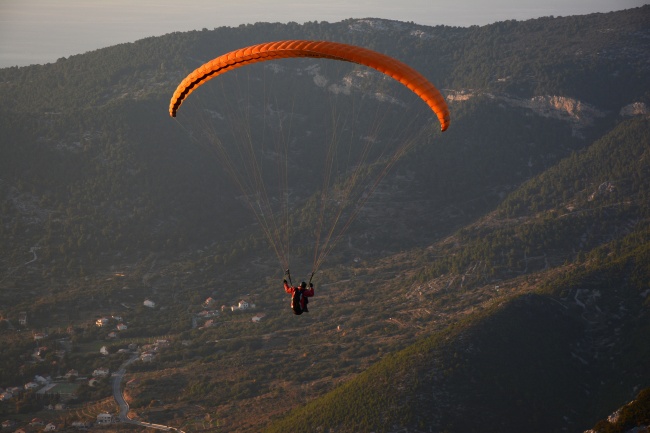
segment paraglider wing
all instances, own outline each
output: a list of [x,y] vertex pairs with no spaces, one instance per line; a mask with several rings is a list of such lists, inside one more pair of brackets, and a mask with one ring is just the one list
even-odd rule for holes
[[397,60],[383,54],[367,49],[346,44],[326,41],[286,40],[255,45],[233,51],[218,57],[206,63],[188,75],[178,86],[171,100],[169,110],[171,116],[175,117],[177,111],[185,98],[203,83],[221,74],[236,68],[253,63],[284,58],[299,57],[310,57],[331,59],[352,62],[370,67],[397,80],[407,87],[425,101],[436,114],[441,124],[441,130],[445,131],[449,125],[449,113],[447,105],[442,95],[424,76],[409,66]]

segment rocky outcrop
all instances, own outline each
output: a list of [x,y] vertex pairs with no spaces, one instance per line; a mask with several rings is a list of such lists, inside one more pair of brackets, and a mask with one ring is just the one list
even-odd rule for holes
[[511,105],[530,109],[536,113],[543,116],[571,122],[576,127],[580,128],[593,125],[595,119],[603,117],[607,114],[589,104],[583,102],[569,97],[544,95],[546,96],[536,96],[529,99],[524,99],[502,98]]
[[650,114],[650,110],[646,104],[642,102],[636,102],[625,106],[620,110],[619,115],[626,117],[641,116],[645,116]]
[[495,95],[472,90],[446,90],[445,93],[447,101],[452,102],[463,102],[477,96],[484,96],[505,103],[510,106],[519,107],[531,110],[539,115],[569,122],[573,128],[574,135],[581,136],[580,129],[593,125],[596,119],[604,117],[607,113],[589,104],[573,98],[561,96],[549,95],[535,96],[531,98],[525,99],[516,98],[505,95]]

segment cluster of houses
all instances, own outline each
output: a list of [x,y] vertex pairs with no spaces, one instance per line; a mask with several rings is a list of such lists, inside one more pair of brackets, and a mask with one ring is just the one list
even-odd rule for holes
[[[34,418],[25,426],[12,431],[15,433],[28,433],[36,431],[48,432],[60,430],[64,426],[45,421],[39,418]],[[114,423],[118,421],[117,416],[107,413],[98,414],[94,423],[90,421],[75,421],[70,424],[71,427],[78,429],[87,429],[95,425],[105,425]],[[18,423],[14,420],[4,420],[0,425],[3,430],[7,430],[18,427]]]
[[[214,318],[219,316],[221,312],[230,311],[234,312],[237,311],[242,311],[256,308],[255,305],[245,300],[241,300],[235,305],[222,305],[218,308],[214,308],[217,306],[217,302],[212,297],[208,297],[203,303],[202,306],[204,309],[195,315],[194,322],[195,323],[194,327],[197,327],[199,322],[203,322],[199,329],[208,328],[214,325]],[[259,322],[264,315],[260,314],[253,318],[253,322]]]
[[[57,425],[51,422],[47,422],[39,418],[34,418],[29,422],[27,427],[22,427],[15,430],[14,429],[14,433],[27,433],[38,429],[38,431],[42,431],[46,432],[55,431],[59,428]],[[3,430],[6,429],[15,428],[17,425],[16,421],[12,420],[4,420],[1,424]]]
[[[22,393],[28,391],[37,392],[41,394],[45,394],[51,392],[56,387],[57,383],[64,382],[68,382],[74,379],[86,380],[88,377],[80,377],[77,370],[71,369],[64,375],[53,380],[50,376],[46,376],[36,375],[32,381],[26,383],[22,386],[7,387],[6,389],[0,388],[0,401],[7,401],[12,399]],[[91,386],[95,386],[98,380],[109,376],[110,372],[108,368],[103,367],[94,370],[91,377],[87,383]],[[46,409],[59,410],[64,410],[66,406],[57,404],[55,407],[46,407]]]
[[140,356],[140,360],[143,362],[152,362],[155,356],[159,350],[165,347],[168,347],[170,343],[169,340],[163,339],[159,339],[153,343],[142,346]]
[[[90,377],[81,377],[78,371],[73,369],[68,371],[65,375],[53,379],[49,376],[35,376],[33,380],[20,386],[0,388],[0,402],[12,400],[24,392],[36,392],[40,394],[57,393],[56,388],[58,383],[87,380],[89,386],[95,386],[99,380],[110,376],[109,368],[96,368]],[[205,328],[213,325],[213,319],[227,311],[244,311],[256,308],[254,304],[242,299],[235,305],[223,305],[219,306],[213,298],[208,297],[202,305],[203,309],[195,315],[195,320],[201,322]],[[121,316],[109,315],[95,319],[95,326],[109,330],[108,338],[118,338],[118,332],[127,330],[128,326]],[[152,361],[160,349],[170,344],[168,340],[158,340],[151,344],[145,345],[141,348],[140,360],[144,362]],[[39,431],[54,431],[62,427],[52,423],[46,423],[36,418],[31,423],[17,430],[12,430],[16,433]],[[96,420],[83,422],[79,421],[72,423],[71,427],[86,428],[96,425],[110,424],[116,422],[115,416],[107,413],[98,415]],[[32,354],[35,361],[43,361],[50,351],[48,348],[37,343],[37,347]],[[65,403],[58,403],[43,408],[47,410],[67,410]],[[1,423],[3,430],[17,427],[15,421],[7,420]],[[46,333],[34,332],[33,337],[36,342],[47,337]],[[27,313],[21,313],[19,319],[21,325],[27,325]],[[145,299],[144,306],[155,309],[156,303],[149,299]],[[120,352],[131,352],[139,349],[135,344],[131,344],[128,349],[120,349]],[[253,322],[259,322],[265,314],[259,313],[252,318]],[[109,355],[108,347],[104,346],[99,351],[105,355]],[[61,357],[65,355],[65,350],[57,350],[54,354]]]
[[52,383],[52,378],[49,376],[44,376],[36,375],[33,380],[21,386],[8,387],[4,389],[0,387],[0,401],[6,401],[10,400],[26,391],[35,391],[47,386]]
[[[61,381],[64,379],[68,382],[72,377],[85,380],[86,378],[79,377],[79,372],[73,369],[69,371],[65,375],[54,380],[49,376],[44,376],[36,375],[33,380],[21,386],[0,388],[0,401],[5,401],[10,400],[27,391],[42,393],[47,393],[56,387],[57,381]],[[46,432],[59,430],[61,426],[51,422],[46,422],[38,418],[34,418],[25,426],[12,431],[15,433],[28,433],[36,430]],[[103,367],[94,370],[92,376],[89,380],[89,385],[93,386],[100,378],[104,378],[110,376],[110,369]],[[99,425],[112,423],[116,421],[114,416],[106,413],[98,414],[95,424]],[[68,409],[67,405],[63,402],[47,405],[42,409],[47,410],[60,411]],[[79,428],[90,428],[94,423],[87,421],[76,421],[71,424],[72,427]],[[18,424],[13,420],[6,420],[1,423],[2,430],[15,428]]]
[[[117,339],[119,336],[119,331],[124,331],[128,329],[128,325],[126,324],[121,316],[113,315],[109,317],[105,316],[97,319],[95,323],[97,327],[107,328],[112,329],[107,336],[107,338],[112,339]],[[146,298],[143,303],[144,306],[152,309],[156,307],[156,302],[148,298]]]
[[[241,300],[235,305],[228,306],[224,304],[220,308],[221,312],[229,310],[232,311],[246,310],[250,308],[255,308],[255,304],[252,304],[244,300]],[[212,297],[208,297],[202,305],[205,308],[214,308],[217,303]]]
[[[112,339],[118,338],[118,332],[127,330],[128,328],[127,324],[124,322],[122,317],[113,315],[114,316],[108,317],[104,316],[96,320],[95,325],[102,328],[110,328],[114,329],[107,335],[107,338]],[[113,327],[114,323],[116,325]]]

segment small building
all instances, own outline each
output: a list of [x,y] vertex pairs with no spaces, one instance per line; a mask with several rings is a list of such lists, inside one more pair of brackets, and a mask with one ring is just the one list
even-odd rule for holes
[[34,333],[33,335],[34,341],[39,341],[45,338],[47,336],[43,333]]
[[40,388],[40,386],[38,383],[34,382],[29,382],[24,385],[25,390],[34,390]]
[[109,369],[105,367],[101,367],[94,370],[92,374],[93,377],[108,377],[109,373],[110,373]]
[[255,315],[252,319],[252,322],[257,323],[261,321],[261,319],[266,315],[262,314],[257,314],[259,315]]
[[48,376],[47,378],[39,375],[37,375],[34,377],[34,381],[41,385],[46,385],[50,383],[51,382],[51,378]]
[[153,301],[149,299],[145,299],[143,305],[149,308],[154,308],[156,307],[156,303]]
[[109,323],[109,319],[105,317],[104,317],[96,320],[96,326],[101,327],[107,326]]
[[249,308],[249,306],[250,306],[248,302],[244,300],[241,300],[238,305],[238,307],[240,310],[244,310]]
[[101,425],[110,424],[114,422],[114,418],[112,414],[106,413],[101,413],[97,415],[96,420],[96,424]]
[[145,362],[149,362],[153,361],[154,357],[154,353],[150,352],[145,352],[140,355],[140,357],[141,361]]
[[18,321],[20,325],[25,326],[27,325],[27,313],[25,312],[20,312],[19,315]]
[[13,420],[6,420],[1,423],[1,427],[4,429],[5,428],[10,428],[15,426],[16,424],[17,423]]
[[107,346],[102,346],[100,349],[100,353],[103,355],[109,355],[109,352]]
[[11,399],[12,397],[13,399],[13,394],[10,392],[6,391],[2,393],[0,393],[0,401],[6,401]]
[[116,327],[118,331],[123,331],[128,329],[128,326],[125,324],[121,322],[119,323],[118,323],[117,327]]
[[205,307],[209,307],[213,306],[216,302],[212,297],[209,297],[204,301],[203,306]]
[[50,422],[44,427],[43,431],[46,432],[54,431],[57,429],[56,425]]

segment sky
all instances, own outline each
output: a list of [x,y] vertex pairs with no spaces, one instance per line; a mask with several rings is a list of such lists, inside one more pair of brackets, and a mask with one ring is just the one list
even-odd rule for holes
[[511,19],[523,20],[545,16],[568,16],[627,9],[649,4],[649,0],[239,0],[0,0],[0,68],[50,63],[60,58],[109,46],[173,32],[196,30],[260,22],[294,22],[321,21],[336,22],[349,18],[382,18],[414,22],[418,24],[460,26],[483,25]]

